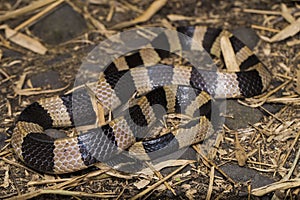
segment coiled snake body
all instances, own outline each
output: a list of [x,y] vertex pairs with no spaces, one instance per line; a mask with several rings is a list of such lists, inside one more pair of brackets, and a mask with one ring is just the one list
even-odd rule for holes
[[[110,65],[100,76],[99,81],[90,87],[106,113],[127,102],[135,91],[143,96],[133,100],[121,115],[102,126],[90,129],[78,136],[56,139],[44,134],[45,130],[58,127],[68,127],[76,125],[94,124],[98,114],[93,103],[93,98],[88,91],[83,89],[76,93],[72,94],[42,99],[26,107],[17,120],[12,136],[11,143],[18,157],[27,165],[39,171],[47,173],[68,173],[86,168],[97,162],[104,162],[119,154],[123,150],[128,150],[130,155],[139,155],[144,158],[152,158],[151,153],[158,151],[166,152],[202,141],[207,133],[212,131],[212,126],[210,122],[210,113],[207,109],[210,104],[210,96],[225,98],[252,97],[260,94],[267,89],[271,79],[270,73],[252,52],[239,40],[230,33],[220,29],[201,27],[186,27],[178,29],[181,33],[186,34],[200,43],[207,52],[213,57],[222,58],[222,54],[220,46],[220,38],[225,35],[230,39],[238,64],[243,71],[237,72],[222,72],[199,70],[189,66],[176,66],[156,65],[154,64],[165,57],[163,51],[152,48],[143,49],[133,54],[119,58]],[[166,113],[176,113],[180,112],[195,118],[188,123],[171,132],[159,137],[144,141],[140,139],[145,137],[153,125]],[[152,67],[136,67],[137,63],[146,65],[150,62]],[[168,34],[163,33],[157,37],[168,39]],[[124,88],[120,90],[116,90],[117,85]],[[173,146],[168,150],[167,145]],[[176,40],[180,43],[185,41]],[[74,104],[78,105],[75,110]]]

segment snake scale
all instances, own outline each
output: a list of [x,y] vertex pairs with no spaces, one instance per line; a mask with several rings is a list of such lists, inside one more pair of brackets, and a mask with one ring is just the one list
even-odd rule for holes
[[[88,90],[82,89],[76,95],[70,94],[41,99],[33,103],[24,109],[16,122],[11,141],[12,145],[17,156],[28,166],[40,172],[62,174],[84,169],[98,162],[104,162],[114,157],[124,150],[128,151],[130,155],[148,159],[153,158],[151,153],[159,151],[167,153],[195,143],[201,142],[207,133],[212,131],[209,108],[212,96],[216,98],[239,98],[257,96],[266,90],[271,80],[271,76],[268,70],[251,51],[239,40],[228,31],[221,29],[196,26],[194,27],[178,27],[179,32],[187,35],[201,44],[204,50],[208,52],[211,56],[222,60],[222,53],[219,39],[223,36],[227,36],[231,42],[237,62],[240,67],[241,71],[237,72],[231,72],[200,70],[192,66],[172,66],[155,64],[166,57],[166,52],[155,48],[142,49],[135,53],[118,58],[108,66],[105,71],[100,74],[97,82],[90,87],[103,109],[105,114],[127,102],[135,92],[143,95],[131,101],[121,115],[101,126],[89,129],[77,136],[61,138],[54,138],[44,133],[46,129],[72,127],[76,121],[81,125],[94,124],[98,116],[94,103],[94,99]],[[156,122],[162,118],[165,113],[180,113],[191,116],[192,120],[176,129],[155,138],[143,140]],[[168,33],[162,33],[153,40],[150,45],[161,40],[168,41]],[[177,39],[178,46],[188,42]],[[124,89],[116,90],[117,85]],[[72,107],[75,103],[80,106]],[[142,65],[147,67],[136,67]]]

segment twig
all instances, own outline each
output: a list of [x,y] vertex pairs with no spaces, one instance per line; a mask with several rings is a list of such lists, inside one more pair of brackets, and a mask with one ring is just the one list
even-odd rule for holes
[[243,9],[243,12],[258,14],[262,14],[277,15],[281,15],[281,12],[279,11],[262,10],[250,9]]
[[260,108],[270,115],[271,116],[277,120],[282,123],[284,123],[283,120],[282,120],[272,113],[266,109],[262,106],[259,106],[259,108]]
[[300,179],[296,178],[298,179],[292,179],[285,181],[281,181],[270,184],[259,188],[253,189],[251,190],[251,194],[257,196],[262,196],[268,193],[278,190],[283,189],[287,189],[295,187],[299,187],[300,185]]
[[70,196],[75,196],[88,197],[107,198],[112,198],[117,196],[113,193],[89,193],[73,191],[61,190],[45,190],[41,189],[39,190],[21,195],[14,197],[8,199],[11,200],[19,200],[32,198],[43,194],[56,194]]
[[206,200],[210,200],[211,198],[212,191],[213,187],[214,177],[214,170],[215,172],[213,165],[211,168],[210,175],[210,179],[207,193],[206,198]]
[[[159,171],[158,171],[153,167],[151,163],[147,162],[146,163],[150,169],[154,172],[159,179],[163,179],[163,177]],[[169,185],[167,181],[165,181],[164,184],[173,194],[175,197],[176,195],[176,193],[173,188]]]
[[110,29],[121,29],[127,27],[143,22],[147,21],[158,11],[167,3],[167,0],[155,0],[147,9],[143,14],[136,18],[130,21],[121,22],[121,23],[115,25]]
[[201,149],[197,148],[194,144],[193,147],[202,158],[208,163],[216,169],[229,181],[233,184],[236,185],[236,182],[230,177],[222,170],[214,163],[207,158],[200,150]]
[[261,30],[270,31],[268,32],[273,32],[277,33],[281,31],[279,30],[267,27],[260,26],[258,25],[253,25],[255,24],[251,25],[251,28]]
[[283,166],[287,160],[291,153],[294,148],[295,144],[297,143],[300,136],[300,132],[299,131],[291,146],[289,147],[288,152],[285,156],[284,160],[281,162],[283,163],[281,163],[279,168]]
[[26,13],[28,13],[39,8],[51,3],[55,2],[57,0],[38,0],[40,1],[33,2],[33,3],[26,6],[22,8],[12,11],[10,11],[5,14],[0,16],[0,22],[5,21],[5,20],[18,17]]
[[189,164],[190,164],[190,162],[183,165],[168,175],[162,179],[158,181],[151,186],[146,189],[135,196],[131,198],[131,200],[135,200],[143,196],[160,185],[167,180],[173,176],[184,168]]

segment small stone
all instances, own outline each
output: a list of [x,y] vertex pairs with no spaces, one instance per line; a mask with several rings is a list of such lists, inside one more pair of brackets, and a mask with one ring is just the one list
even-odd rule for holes
[[252,188],[256,188],[264,186],[270,184],[274,182],[275,181],[266,176],[262,175],[256,171],[256,170],[244,167],[241,167],[235,164],[225,164],[227,165],[223,165],[221,168],[225,173],[235,181],[238,182],[246,182],[251,181]]
[[73,10],[73,8],[67,4],[63,4],[63,5],[56,9],[56,10],[39,21],[32,27],[32,31],[36,36],[40,38],[45,42],[49,44],[55,45],[60,44],[67,41],[72,39],[82,34],[87,30],[87,26],[84,19],[80,14]]
[[55,71],[49,70],[50,71],[43,72],[36,74],[31,77],[30,78],[32,86],[35,87],[49,88],[49,85],[51,89],[55,89],[63,87],[65,85],[61,80],[60,82],[60,77],[59,73]]
[[262,119],[263,115],[261,111],[259,110],[260,109],[247,107],[240,104],[237,101],[233,100],[227,100],[226,103],[226,115],[231,116],[234,118],[226,117],[225,123],[230,129],[235,130],[242,128],[245,128],[249,126],[249,124],[254,124],[258,122]]

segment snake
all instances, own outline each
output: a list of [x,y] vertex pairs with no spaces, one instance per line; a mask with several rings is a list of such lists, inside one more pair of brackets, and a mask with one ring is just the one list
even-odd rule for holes
[[[87,88],[81,88],[73,93],[41,99],[27,106],[21,113],[15,123],[11,140],[11,144],[17,157],[26,165],[33,169],[43,173],[56,174],[69,173],[88,168],[98,162],[106,162],[125,151],[131,156],[135,156],[140,159],[152,159],[159,152],[166,154],[190,145],[203,141],[208,133],[214,131],[210,118],[210,109],[212,98],[247,98],[262,94],[269,86],[271,79],[271,73],[249,48],[229,31],[219,28],[212,28],[204,26],[194,26],[192,27],[177,27],[178,33],[186,35],[199,44],[204,52],[208,52],[211,57],[224,60],[221,48],[221,37],[227,37],[231,44],[234,55],[240,71],[212,70],[198,69],[190,65],[185,66],[161,64],[158,62],[171,55],[168,51],[155,48],[151,48],[163,41],[169,44],[170,52],[173,45],[184,49],[192,48],[191,42],[178,38],[170,37],[167,31],[163,32],[150,41],[147,47],[130,54],[122,56],[116,59],[99,75],[99,79]],[[161,135],[156,135],[151,133],[159,120],[169,113],[182,113],[191,117],[188,123],[180,125],[175,129]],[[85,130],[74,136],[56,138],[47,134],[47,130],[89,125],[94,123],[94,126]],[[123,105],[127,105],[120,112],[118,116],[103,124],[97,125],[99,117],[99,109],[102,110],[101,114],[105,116],[111,111]]]

